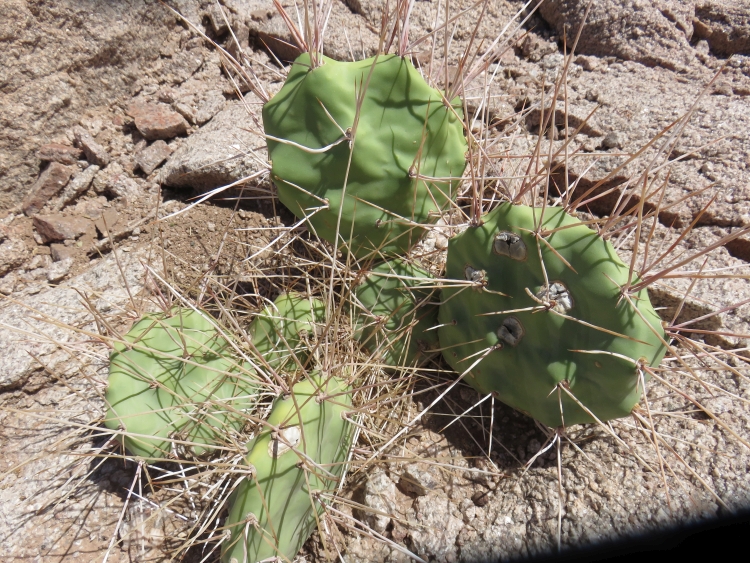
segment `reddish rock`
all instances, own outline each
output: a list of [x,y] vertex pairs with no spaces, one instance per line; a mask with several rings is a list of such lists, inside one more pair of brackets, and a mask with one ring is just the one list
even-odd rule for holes
[[27,216],[31,216],[41,210],[47,202],[58,194],[65,186],[68,182],[73,172],[73,168],[56,162],[51,162],[49,166],[43,171],[33,186],[24,201],[22,206],[24,212]]
[[90,229],[92,223],[87,219],[79,217],[55,214],[51,215],[36,215],[33,219],[33,223],[36,230],[40,235],[45,243],[56,241],[71,240],[78,238]]
[[73,132],[76,142],[83,150],[89,163],[94,164],[102,168],[106,167],[110,161],[110,157],[106,150],[98,143],[88,131],[81,127],[76,127]]
[[68,165],[74,164],[82,157],[82,150],[75,147],[55,143],[51,143],[42,146],[37,150],[36,155],[41,161],[56,162]]
[[134,118],[136,127],[139,131],[147,140],[170,139],[179,135],[183,135],[187,132],[188,124],[182,116],[165,105],[145,102],[135,102],[128,107],[127,114]]
[[135,156],[135,162],[146,175],[149,175],[171,155],[172,149],[162,140],[158,140],[139,152]]

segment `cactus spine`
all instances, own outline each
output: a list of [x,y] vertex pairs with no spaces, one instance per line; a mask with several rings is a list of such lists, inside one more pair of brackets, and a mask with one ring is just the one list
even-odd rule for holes
[[445,359],[459,373],[469,370],[465,380],[483,393],[495,392],[502,401],[552,427],[612,419],[627,416],[642,395],[641,367],[658,365],[666,351],[662,322],[652,307],[645,289],[626,299],[620,290],[628,283],[629,269],[619,258],[611,244],[559,208],[534,208],[503,203],[484,217],[482,226],[470,228],[448,242],[447,278],[468,282],[472,287],[445,286],[442,296],[439,336]]
[[326,378],[315,372],[293,387],[289,396],[277,399],[268,418],[267,427],[248,443],[245,464],[253,473],[240,483],[230,499],[229,515],[225,525],[231,530],[231,539],[222,546],[222,563],[253,563],[275,557],[291,561],[315,528],[318,515],[323,511],[315,492],[335,490],[341,476],[353,435],[352,426],[344,416],[351,407],[350,387],[343,380],[333,377]]

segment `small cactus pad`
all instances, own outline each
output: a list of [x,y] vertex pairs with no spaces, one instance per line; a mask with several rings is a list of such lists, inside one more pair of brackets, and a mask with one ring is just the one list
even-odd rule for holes
[[301,294],[293,293],[283,293],[277,297],[273,304],[266,307],[252,320],[248,332],[256,349],[270,367],[276,371],[295,372],[308,361],[310,346],[313,341],[318,324],[325,322],[325,304],[317,298],[309,298]]
[[[450,206],[465,166],[466,141],[463,134],[462,113],[458,100],[449,109],[438,91],[429,86],[408,59],[389,54],[356,62],[338,62],[322,56],[323,65],[311,69],[309,54],[304,53],[293,63],[283,88],[263,108],[263,120],[272,167],[272,178],[277,187],[281,202],[300,218],[310,216],[309,223],[319,237],[341,247],[343,242],[357,258],[376,250],[389,254],[400,254],[417,241],[425,229],[421,227]],[[352,151],[349,139],[354,128],[358,94],[365,88]],[[340,215],[339,240],[335,236]]]
[[391,367],[410,366],[421,363],[426,357],[426,353],[429,349],[438,347],[437,330],[426,330],[437,326],[437,305],[428,302],[437,300],[437,295],[433,296],[435,281],[429,273],[418,267],[401,259],[394,259],[379,265],[367,274],[355,291],[359,313],[356,318],[355,338],[362,342],[369,350],[378,355],[379,361]]
[[254,407],[258,388],[256,377],[247,364],[238,362],[228,341],[219,334],[207,313],[189,309],[175,309],[169,314],[150,314],[137,321],[124,338],[125,342],[116,342],[110,356],[109,383],[105,398],[108,408],[104,423],[111,430],[125,430],[122,438],[125,448],[133,454],[147,458],[165,458],[172,452],[172,440],[189,442],[184,447],[199,456],[212,449],[230,429],[237,431],[244,425],[242,411]]
[[267,427],[247,444],[248,453],[245,462],[253,474],[243,479],[230,498],[230,507],[226,525],[231,531],[231,538],[222,545],[222,563],[251,563],[276,557],[284,561],[291,561],[316,527],[317,516],[322,512],[322,506],[314,493],[321,491],[336,491],[353,437],[352,426],[343,416],[351,407],[350,387],[343,381],[333,377],[325,378],[314,372],[308,378],[296,384],[288,397],[277,399],[268,418]]
[[[601,422],[628,415],[642,394],[638,363],[657,366],[666,352],[662,322],[652,307],[645,289],[629,296],[632,306],[619,290],[628,282],[628,267],[618,258],[613,246],[560,208],[533,208],[505,203],[485,216],[483,226],[470,228],[449,241],[446,277],[472,283],[468,285],[447,284],[442,293],[439,336],[445,359],[459,374],[468,371],[465,380],[482,393],[496,392],[499,399],[551,427],[594,422],[588,408]],[[541,220],[541,241],[533,235]],[[558,384],[567,387],[584,408]]]

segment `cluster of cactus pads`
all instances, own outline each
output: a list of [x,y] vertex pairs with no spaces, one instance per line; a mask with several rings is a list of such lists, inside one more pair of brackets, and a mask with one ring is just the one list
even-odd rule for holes
[[[460,106],[429,86],[408,60],[390,54],[348,64],[325,58],[315,68],[305,53],[296,60],[281,91],[262,108],[273,178],[281,201],[321,238],[348,252],[363,266],[351,297],[354,336],[381,367],[396,368],[419,366],[439,349],[449,365],[481,393],[494,393],[500,400],[551,427],[610,420],[628,415],[639,400],[648,367],[658,365],[666,351],[665,333],[644,289],[632,296],[622,289],[638,280],[606,240],[558,207],[534,208],[504,202],[449,242],[441,294],[432,275],[404,256],[434,219],[454,204],[467,152]],[[247,474],[232,494],[226,526],[232,537],[221,546],[223,563],[248,563],[273,558],[292,559],[316,525],[322,508],[319,494],[338,487],[354,432],[345,415],[352,407],[352,384],[316,371],[317,330],[325,323],[325,304],[311,296],[284,294],[258,314],[247,331],[253,346],[243,362],[206,313],[184,309],[143,317],[112,351],[106,425],[120,432],[125,448],[135,455],[157,460],[168,456],[177,442],[200,456],[222,443],[222,434],[242,430],[244,414],[255,407],[262,379],[283,377],[295,383],[287,396],[277,398],[262,429],[248,444]]]

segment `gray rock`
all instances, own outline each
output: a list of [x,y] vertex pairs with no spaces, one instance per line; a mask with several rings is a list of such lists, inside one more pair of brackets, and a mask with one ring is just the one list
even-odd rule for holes
[[41,236],[45,243],[76,239],[92,228],[92,222],[84,218],[72,216],[65,216],[58,214],[53,214],[49,215],[35,215],[33,219],[33,224],[36,230]]
[[428,494],[433,490],[437,489],[444,485],[444,481],[440,476],[439,470],[436,466],[424,463],[411,463],[406,465],[400,475],[398,483],[400,489],[404,492],[418,496],[423,496]]
[[135,161],[139,168],[147,175],[149,175],[168,158],[173,150],[162,140],[158,140],[135,154]]
[[72,167],[66,166],[52,161],[42,173],[32,187],[30,192],[27,196],[23,203],[23,210],[26,215],[30,216],[41,210],[47,202],[58,194],[67,184],[73,171]]
[[105,148],[99,144],[87,130],[82,127],[75,127],[73,132],[76,142],[83,150],[89,163],[103,168],[107,166],[111,160],[109,155]]
[[96,174],[93,180],[92,185],[95,192],[101,194],[106,194],[112,197],[122,197],[129,200],[134,200],[143,196],[143,191],[136,181],[129,175],[124,170],[118,162],[114,162],[109,166]]
[[68,258],[55,262],[46,269],[46,278],[49,283],[57,283],[66,277],[69,273],[72,267],[74,260],[73,256]]
[[0,277],[21,265],[26,260],[28,253],[27,248],[23,240],[10,238],[4,241],[0,246]]
[[59,203],[54,207],[57,211],[70,204],[87,191],[91,185],[94,178],[101,168],[96,165],[90,165],[73,177],[63,191]]
[[266,159],[265,142],[258,134],[249,133],[246,129],[256,129],[255,125],[242,104],[235,102],[214,117],[210,123],[188,138],[171,156],[156,176],[156,181],[171,187],[189,187],[204,191],[234,182],[257,172],[260,168],[257,160],[248,155],[248,151],[255,151],[262,160]]
[[363,521],[375,531],[382,534],[386,529],[391,520],[392,515],[396,505],[396,486],[383,469],[375,469],[368,476],[365,486],[365,491],[363,504],[372,510],[362,510]]
[[750,55],[750,5],[747,1],[727,0],[703,0],[696,3],[694,26],[696,36],[708,42],[711,50],[718,55],[724,57],[734,54]]
[[[25,300],[23,304],[7,302],[0,304],[0,348],[4,351],[0,358],[0,391],[22,387],[34,372],[44,367],[51,373],[69,358],[68,354],[59,346],[80,337],[74,329],[65,327],[89,327],[95,330],[90,313],[81,301],[81,294],[93,294],[108,301],[115,307],[125,306],[129,299],[125,283],[121,277],[124,273],[132,295],[136,293],[143,287],[144,269],[142,263],[147,260],[147,252],[117,253],[123,269],[119,269],[114,256],[109,256],[87,272],[75,277],[55,288],[51,288]],[[33,357],[27,352],[33,350]]]
[[75,257],[78,253],[78,249],[74,246],[66,246],[65,244],[57,243],[52,243],[50,246],[51,256],[54,262],[63,261],[67,259]]
[[[577,53],[604,56],[614,56],[624,60],[632,60],[648,66],[660,66],[672,69],[687,67],[695,63],[695,55],[684,32],[665,16],[652,1],[636,0],[627,4],[617,0],[601,0],[593,3],[577,48]],[[540,5],[539,12],[561,38],[565,32],[569,37],[574,37],[583,22],[583,18],[590,0],[547,0]]]
[[137,101],[128,106],[127,113],[134,118],[136,127],[146,140],[170,139],[180,135],[184,135],[188,129],[188,125],[184,118],[178,113],[172,110],[167,106],[163,104],[158,104],[142,101]]
[[439,491],[425,496],[418,497],[415,501],[413,508],[408,515],[409,520],[419,524],[409,528],[409,535],[414,552],[418,555],[436,559],[436,560],[449,562],[457,560],[458,550],[456,543],[456,539],[463,526],[463,521],[452,515],[452,502]]

